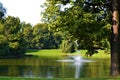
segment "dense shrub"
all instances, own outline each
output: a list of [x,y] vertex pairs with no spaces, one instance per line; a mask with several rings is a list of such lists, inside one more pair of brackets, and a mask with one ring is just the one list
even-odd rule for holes
[[73,42],[67,40],[63,40],[61,47],[62,51],[62,52],[67,53],[71,53],[75,52],[75,47]]

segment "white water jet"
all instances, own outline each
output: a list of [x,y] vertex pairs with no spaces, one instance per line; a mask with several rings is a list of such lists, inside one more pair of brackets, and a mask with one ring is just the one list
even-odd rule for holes
[[71,58],[72,58],[76,61],[81,61],[82,59],[82,57],[80,56],[71,56]]
[[95,62],[93,60],[89,60],[85,59],[80,56],[70,56],[73,60],[75,62]]

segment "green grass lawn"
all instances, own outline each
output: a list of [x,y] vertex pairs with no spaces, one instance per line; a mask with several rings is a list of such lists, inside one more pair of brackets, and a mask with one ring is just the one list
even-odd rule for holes
[[46,57],[58,57],[63,56],[76,55],[80,55],[84,57],[85,58],[110,58],[110,54],[106,53],[105,54],[105,50],[98,50],[98,53],[96,53],[91,57],[86,57],[85,54],[87,50],[80,50],[79,52],[69,53],[61,53],[63,52],[59,49],[47,49],[43,50],[28,50],[26,53],[26,55],[32,55]]
[[42,50],[28,50],[26,53],[26,55],[32,55],[46,57],[59,57],[65,54],[63,53],[62,53],[60,49],[46,49]]
[[83,56],[85,58],[89,58],[93,59],[91,58],[97,59],[110,58],[110,53],[106,53],[105,50],[98,50],[98,53],[93,54],[90,58],[90,55],[89,57],[85,56],[86,50],[81,50],[81,56]]

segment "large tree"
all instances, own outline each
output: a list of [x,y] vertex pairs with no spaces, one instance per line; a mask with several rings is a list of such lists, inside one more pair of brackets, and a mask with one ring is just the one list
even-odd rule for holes
[[[89,50],[88,51],[90,54],[91,56],[94,52],[94,47],[103,47],[103,46],[105,42],[108,38],[108,37],[110,30],[110,24],[107,22],[105,21],[108,19],[102,19],[104,16],[104,11],[100,11],[96,13],[94,10],[89,12],[89,9],[88,11],[84,8],[83,1],[81,0],[71,1],[71,3],[62,1],[63,2],[59,1],[52,0],[54,1],[47,0],[46,7],[47,5],[47,7],[44,13],[43,18],[44,21],[47,22],[50,28],[50,29],[58,31],[62,31],[63,33],[63,34],[67,32],[68,34],[65,36],[70,38],[69,39],[73,38],[79,41],[80,45],[80,46],[84,46],[82,47]],[[102,36],[103,35],[105,36]]]
[[59,34],[55,33],[54,33],[48,29],[48,25],[44,23],[38,23],[40,24],[36,24],[33,28],[33,36],[32,45],[33,43],[34,47],[40,49],[38,48],[47,49],[51,49],[56,48],[54,49],[58,48],[61,42],[61,36]]
[[25,52],[25,43],[24,45],[25,42],[24,41],[22,32],[21,27],[20,19],[15,17],[9,16],[8,17],[4,18],[6,19],[0,20],[1,24],[0,22],[0,38],[1,36],[0,40],[1,44],[0,42],[0,50],[2,54],[1,53],[0,57],[3,56],[7,57],[11,56],[18,57],[23,56]]
[[29,23],[22,22],[22,26],[21,30],[22,28],[23,37],[25,41],[26,48],[28,49],[32,48],[32,43],[31,45],[33,38],[33,33],[32,35],[33,30],[32,25]]
[[112,27],[111,42],[111,75],[116,76],[120,75],[120,59],[119,61],[120,57],[120,49],[119,51],[120,45],[120,27],[119,29],[120,23],[119,24],[120,20],[119,17],[120,19],[119,13],[120,15],[120,1],[118,0],[111,0],[111,5],[112,19]]
[[[104,39],[108,36],[109,38],[109,32],[112,32],[111,33],[111,40],[110,38],[111,48],[111,75],[114,76],[118,76],[120,73],[120,59],[119,61],[120,55],[120,49],[119,51],[120,45],[120,39],[119,26],[120,18],[119,20],[120,8],[120,1],[118,0],[85,0],[85,2],[83,3],[83,0],[61,0],[55,1],[57,0],[50,1],[52,0],[46,0],[47,2],[45,5],[47,6],[45,11],[44,14],[43,18],[49,25],[52,29],[55,28],[56,28],[57,32],[58,30],[62,30],[64,31],[66,30],[71,34],[80,39],[82,43],[87,43],[86,46],[91,47],[87,44],[93,45],[94,41],[96,43],[100,43],[102,39]],[[110,16],[108,17],[107,17],[111,10],[111,12],[112,17],[111,20],[110,20]],[[110,28],[111,22],[112,20],[112,24],[111,31],[110,30]],[[71,4],[68,9],[66,6],[67,5],[68,5]],[[104,14],[101,16],[102,12]],[[109,24],[107,21],[110,21],[110,22]],[[85,9],[81,8],[84,7],[85,7]],[[108,13],[106,12],[109,11]],[[96,20],[97,17],[97,22]],[[85,3],[87,4],[83,4]],[[99,13],[101,14],[98,14]]]

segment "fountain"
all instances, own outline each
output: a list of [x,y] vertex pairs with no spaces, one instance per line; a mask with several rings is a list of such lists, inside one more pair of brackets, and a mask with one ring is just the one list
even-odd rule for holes
[[80,54],[80,50],[78,50],[76,51],[78,55],[76,56],[70,56],[73,60],[78,61],[82,61],[82,57],[78,54]]
[[80,56],[69,56],[72,58],[76,61],[81,61],[82,59],[82,57]]
[[[85,59],[80,56],[68,56],[67,59],[60,60],[56,60],[56,61],[61,62],[95,62],[93,60],[89,60]],[[73,59],[70,59],[71,58]]]
[[[92,60],[88,60],[81,57],[83,56],[80,56],[80,50],[77,50],[77,54],[79,54],[75,56],[71,56],[65,57],[68,59],[60,60],[56,60],[59,62],[94,62]],[[70,59],[71,58],[73,59]]]

